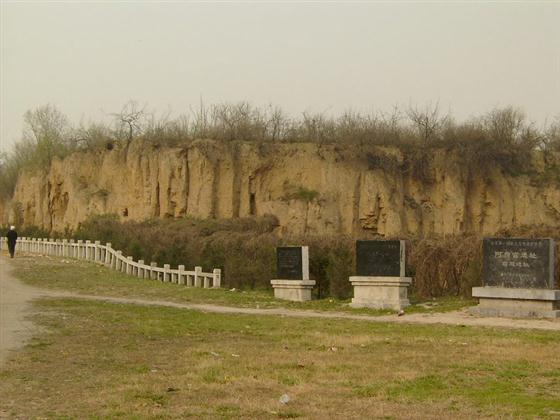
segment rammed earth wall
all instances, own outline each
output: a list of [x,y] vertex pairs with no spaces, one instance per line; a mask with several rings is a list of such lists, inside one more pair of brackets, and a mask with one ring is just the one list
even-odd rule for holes
[[373,156],[342,150],[341,146],[310,144],[264,144],[234,142],[229,144],[200,140],[182,148],[155,147],[146,143],[132,143],[129,148],[76,153],[61,161],[54,161],[47,173],[25,173],[20,176],[13,199],[0,205],[3,223],[17,223],[62,232],[67,228],[74,229],[90,215],[116,213],[123,220],[142,220],[157,217],[233,218],[243,216],[273,214],[279,219],[279,234],[347,234],[357,237],[372,234],[390,237],[407,235],[422,236],[474,233],[491,236],[500,230],[525,225],[560,226],[560,188],[554,185],[536,186],[528,176],[507,176],[498,168],[487,168],[485,177],[465,166],[459,153],[436,150],[426,163],[421,177],[407,166],[402,153],[396,148],[378,147]]

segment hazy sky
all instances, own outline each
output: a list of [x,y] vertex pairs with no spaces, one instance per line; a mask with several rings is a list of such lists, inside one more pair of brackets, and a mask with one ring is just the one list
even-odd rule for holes
[[4,150],[21,135],[23,112],[48,103],[54,104],[74,122],[105,119],[131,98],[158,111],[188,112],[189,106],[196,106],[202,97],[205,103],[247,100],[256,105],[276,104],[294,116],[303,111],[336,113],[350,108],[363,111],[390,110],[393,105],[424,104],[439,101],[441,109],[450,109],[458,120],[486,112],[497,106],[514,105],[523,108],[529,117],[539,123],[560,114],[560,2],[364,3],[293,2],[230,3],[144,2],[20,2],[0,0],[1,8],[1,145]]

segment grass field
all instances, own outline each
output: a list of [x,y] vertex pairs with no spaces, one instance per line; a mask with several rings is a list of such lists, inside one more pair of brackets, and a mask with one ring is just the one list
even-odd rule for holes
[[[132,419],[203,418],[308,418],[317,419],[386,418],[427,419],[434,418],[560,418],[560,332],[434,325],[414,325],[370,322],[206,313],[171,308],[128,305],[86,300],[57,298],[37,300],[32,318],[40,327],[35,337],[0,370],[0,418],[128,418]],[[16,275],[29,284],[88,293],[234,305],[270,307],[290,304],[274,302],[270,293],[190,289],[176,285],[134,279],[88,263],[55,259],[26,257],[14,260]],[[327,301],[297,308],[347,310],[344,301]],[[451,299],[435,307],[419,306],[416,310],[447,310],[461,305]],[[290,398],[286,405],[279,401],[284,394]]]
[[[266,316],[207,314],[170,308],[146,307],[69,299],[65,300],[41,300],[36,306],[42,311],[33,318],[44,330],[0,372],[0,415],[21,418],[350,418],[451,418],[526,417],[554,418],[560,415],[560,337],[558,333],[441,326],[412,326],[341,320],[296,319]],[[286,393],[291,399],[287,404],[281,404],[278,399]]]
[[[102,266],[83,261],[50,257],[21,256],[13,260],[18,277],[28,284],[44,288],[68,290],[84,294],[161,299],[181,303],[190,302],[259,308],[284,308],[347,312],[377,315],[390,313],[392,311],[383,311],[364,308],[349,308],[349,301],[330,298],[301,303],[282,301],[274,299],[272,290],[240,290],[189,288],[183,286],[151,280],[138,279],[106,268]],[[418,301],[412,296],[410,301],[414,304],[406,309],[406,313],[431,312],[444,312],[458,309],[475,304],[475,300],[458,297],[448,297],[425,301]]]

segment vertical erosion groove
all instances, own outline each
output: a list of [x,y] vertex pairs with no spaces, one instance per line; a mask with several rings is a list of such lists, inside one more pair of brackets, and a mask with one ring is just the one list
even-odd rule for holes
[[185,202],[184,211],[184,215],[188,215],[189,208],[188,208],[190,188],[190,178],[189,155],[189,150],[187,147],[185,150],[185,162],[184,181],[185,185],[184,190],[185,197],[184,198]]
[[160,175],[161,155],[158,153],[156,156],[156,161],[154,166],[156,171],[154,179],[156,183],[155,192],[154,217],[160,217],[161,212],[160,183]]
[[232,149],[232,159],[233,171],[232,189],[233,187],[232,196],[232,214],[233,218],[238,218],[240,214],[241,190],[241,168],[239,154],[240,156],[239,145],[235,144]]
[[465,188],[464,195],[464,199],[463,220],[461,226],[461,230],[466,233],[472,233],[473,229],[473,225],[472,221],[473,219],[471,201],[472,200],[471,195],[473,192],[474,188],[472,176],[470,169],[466,169],[464,182]]
[[47,181],[47,199],[49,222],[49,231],[53,231],[53,217],[54,219],[53,213],[54,209],[53,208],[52,198],[51,195],[52,185],[50,181]]
[[221,166],[221,162],[218,158],[213,166],[213,174],[211,196],[211,201],[210,218],[215,218],[219,217],[218,212],[219,205],[218,201],[220,198],[218,193],[218,189],[220,180]]
[[249,215],[254,216],[255,216],[257,212],[256,205],[256,194],[254,190],[254,177],[252,176],[250,177],[249,178],[248,184],[249,202]]
[[155,217],[159,217],[160,215],[160,184],[158,180],[157,182],[155,192],[155,197],[156,201],[154,209],[154,215]]

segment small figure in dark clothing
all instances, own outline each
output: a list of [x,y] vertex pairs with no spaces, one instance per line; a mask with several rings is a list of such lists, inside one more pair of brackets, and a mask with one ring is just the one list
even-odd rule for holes
[[11,226],[6,236],[7,236],[8,248],[11,258],[14,258],[16,242],[18,236],[14,226]]

